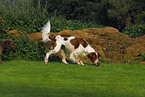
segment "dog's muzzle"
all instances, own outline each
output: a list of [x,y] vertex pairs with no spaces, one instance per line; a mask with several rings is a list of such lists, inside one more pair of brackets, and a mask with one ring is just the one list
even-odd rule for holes
[[93,65],[98,66],[100,65],[100,62],[97,62],[97,63]]

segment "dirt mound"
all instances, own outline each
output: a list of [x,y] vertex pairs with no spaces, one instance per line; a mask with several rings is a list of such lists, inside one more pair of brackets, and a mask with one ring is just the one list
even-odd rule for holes
[[37,32],[33,33],[27,35],[33,40],[40,41],[42,40],[42,34],[40,32]]
[[[126,35],[124,35],[117,30],[117,29],[110,27],[106,27],[104,28],[94,28],[78,30],[73,31],[71,30],[64,30],[58,33],[53,33],[56,35],[61,34],[72,35],[76,37],[85,38],[96,51],[99,52],[104,59],[111,59],[112,61],[119,62],[126,60],[129,56],[130,57],[133,59],[137,58],[135,57],[141,54],[141,52],[145,52],[145,35],[141,37],[135,38],[133,39]],[[36,40],[36,41],[41,40],[41,33],[39,32],[35,33],[28,34],[28,35],[31,39]],[[18,37],[18,35],[14,34],[14,36]],[[12,32],[11,30],[9,33]],[[15,32],[14,30],[13,32]]]
[[19,31],[15,30],[12,30],[8,32],[10,34],[14,36],[15,37],[19,37],[19,33],[18,35]]
[[12,30],[8,32],[10,34],[14,36],[15,37],[20,37],[20,34],[24,35],[22,36],[26,36],[30,37],[30,39],[38,41],[40,40],[41,42],[42,38],[42,34],[40,32],[36,32],[34,33],[28,34],[25,32],[23,33],[16,30]]

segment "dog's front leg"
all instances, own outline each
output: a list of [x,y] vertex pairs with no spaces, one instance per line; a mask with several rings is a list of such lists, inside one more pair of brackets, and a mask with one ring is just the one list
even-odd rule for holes
[[54,53],[54,50],[51,50],[47,53],[46,54],[45,61],[44,61],[46,65],[48,62],[49,56]]
[[48,59],[51,54],[58,53],[60,51],[61,45],[62,44],[57,44],[57,45],[54,49],[49,51],[46,55],[45,60],[45,64],[49,63],[48,62]]
[[77,61],[73,53],[71,53],[69,58],[73,63],[77,63]]
[[81,65],[85,65],[84,64],[81,60],[80,63]]
[[70,56],[70,60],[74,62],[75,63],[76,63],[80,65],[85,65],[82,63],[83,62],[79,60],[78,56],[73,53],[71,53]]
[[48,60],[50,53],[49,52],[46,54],[45,61],[44,61],[46,65],[48,62]]

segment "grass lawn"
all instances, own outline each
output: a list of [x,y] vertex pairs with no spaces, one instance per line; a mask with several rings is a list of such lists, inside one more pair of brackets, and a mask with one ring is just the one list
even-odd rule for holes
[[143,64],[121,64],[117,63],[107,64],[103,64],[103,63],[98,67],[91,65],[88,64],[84,66],[73,64],[68,64],[68,65],[61,63],[57,62],[55,63],[51,62],[46,65],[42,62],[24,61],[10,61],[8,62],[3,62],[3,64],[0,64],[0,97],[145,97],[145,65]]

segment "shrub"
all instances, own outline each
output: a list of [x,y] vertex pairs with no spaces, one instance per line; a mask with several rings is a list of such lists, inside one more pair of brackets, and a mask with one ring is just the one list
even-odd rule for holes
[[[11,36],[13,35],[6,34],[8,35],[4,36],[10,39],[11,38],[14,42],[16,47],[13,51],[7,52],[4,51],[4,54],[2,56],[3,59],[7,60],[11,59],[24,60],[38,60],[36,61],[44,59],[44,53],[45,47],[43,43],[39,41],[40,42],[37,42],[33,40],[29,39],[29,38],[25,33],[19,32],[19,36],[18,38]],[[43,48],[41,47],[42,45],[43,47]]]
[[105,26],[98,24],[97,24],[90,22],[86,22],[75,20],[68,20],[62,17],[54,17],[56,18],[53,17],[49,19],[51,22],[52,27],[51,25],[52,29],[50,30],[54,32],[59,32],[65,29],[70,30],[79,30],[87,28],[100,28]]
[[143,51],[142,53],[143,61],[145,61],[145,53]]
[[141,54],[139,54],[136,58],[136,60],[141,61],[145,61],[145,52],[142,51]]
[[0,2],[0,7],[1,5],[0,9],[2,20],[2,24],[4,25],[3,29],[7,31],[9,31],[11,29],[19,30],[23,31],[27,31],[27,33],[39,31],[41,30],[42,24],[44,24],[44,19],[48,18],[47,8],[45,7],[42,8],[39,3],[41,2],[39,0],[38,5],[35,9],[33,6],[32,0],[12,0],[14,1],[8,0],[3,0],[1,1]]
[[56,17],[50,16],[48,12],[47,11],[47,5],[43,6],[40,5],[40,0],[38,0],[37,5],[36,7],[32,6],[34,5],[32,1],[33,0],[13,0],[15,1],[8,0],[4,0],[2,3],[0,0],[0,17],[2,21],[1,22],[0,26],[4,25],[3,26],[3,30],[8,31],[12,29],[22,31],[26,31],[27,33],[36,32],[40,32],[40,31],[42,27],[48,20],[48,18],[51,22],[52,26],[51,31],[55,32],[59,32],[63,30],[64,29],[74,30],[78,30],[86,28],[97,27],[102,27],[104,26],[95,23],[89,22],[85,22],[74,20],[68,20],[64,18],[60,17]]
[[139,37],[145,34],[145,24],[133,24],[135,25],[128,26],[124,29],[122,33],[128,35],[130,35],[131,38],[134,38]]

